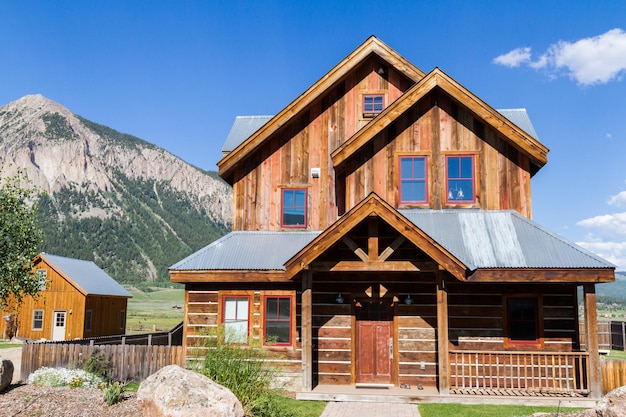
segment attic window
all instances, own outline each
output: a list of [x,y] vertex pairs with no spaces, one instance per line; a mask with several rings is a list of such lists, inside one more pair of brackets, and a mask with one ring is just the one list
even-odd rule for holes
[[281,226],[287,228],[306,228],[307,220],[307,189],[282,189],[282,201]]
[[447,197],[447,203],[475,203],[475,180],[474,159],[474,155],[461,155],[459,156],[450,156],[446,157],[446,175]]
[[363,117],[373,117],[380,113],[384,108],[384,94],[364,94],[363,97],[362,110],[363,108]]

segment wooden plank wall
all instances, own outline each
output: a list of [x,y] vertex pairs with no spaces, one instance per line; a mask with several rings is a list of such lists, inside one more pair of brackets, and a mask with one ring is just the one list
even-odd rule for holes
[[[233,230],[280,230],[281,188],[295,186],[308,188],[309,230],[323,230],[337,219],[335,176],[329,154],[370,120],[362,117],[361,100],[364,93],[383,93],[387,104],[395,100],[410,86],[410,82],[391,67],[383,77],[377,73],[381,61],[376,56],[366,60],[343,80],[337,84],[300,114],[295,115],[291,123],[280,128],[254,155],[250,156],[235,174],[233,189],[234,195]],[[311,179],[310,170],[313,166],[320,168],[320,179]]]
[[[531,287],[527,286],[488,284],[459,284],[452,283],[448,284],[450,350],[504,350],[503,317],[504,317],[503,294],[536,294],[541,295],[543,302],[544,349],[548,351],[571,351],[576,348],[575,342],[578,327],[576,297],[575,286],[557,285],[538,285]],[[528,350],[527,346],[522,348]]]
[[[350,209],[373,190],[392,205],[397,206],[399,201],[397,186],[398,170],[397,158],[401,155],[424,155],[428,157],[429,201],[421,207],[439,209],[443,208],[472,207],[487,209],[512,209],[529,218],[532,214],[530,183],[530,164],[528,159],[502,139],[498,134],[475,119],[471,113],[460,106],[443,92],[436,90],[425,97],[374,139],[374,146],[367,146],[348,161],[346,184],[346,210]],[[446,205],[445,156],[458,153],[475,154],[477,199],[476,204]],[[380,181],[381,173],[386,173],[386,185]]]

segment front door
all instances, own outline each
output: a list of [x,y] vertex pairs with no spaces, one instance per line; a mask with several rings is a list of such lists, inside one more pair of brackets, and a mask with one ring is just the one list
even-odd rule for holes
[[371,384],[392,384],[393,354],[393,334],[392,330],[393,316],[392,300],[378,299],[376,300],[361,300],[356,303],[356,383]]
[[53,327],[52,340],[58,341],[65,340],[66,320],[66,311],[54,311],[53,322]]

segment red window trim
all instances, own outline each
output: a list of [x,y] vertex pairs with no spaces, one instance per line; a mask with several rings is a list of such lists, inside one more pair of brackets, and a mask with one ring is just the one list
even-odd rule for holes
[[[277,295],[271,294],[263,296],[263,315],[264,313],[263,322],[263,345],[268,346],[293,346],[293,329],[294,309],[295,305],[293,296],[287,294],[281,295]],[[267,299],[274,299],[289,299],[290,303],[289,322],[289,342],[285,343],[267,343]],[[287,320],[273,320],[276,321],[284,322]]]
[[[411,154],[404,155],[398,155],[398,167],[397,171],[398,183],[398,188],[399,198],[398,200],[400,205],[421,205],[428,204],[429,198],[429,192],[428,157],[427,155]],[[422,201],[418,201],[404,200],[402,194],[402,183],[401,160],[405,158],[423,158],[425,167],[424,171],[425,193],[425,199]]]
[[[286,187],[281,189],[281,201],[280,220],[281,228],[294,229],[306,229],[308,225],[308,189],[304,187]],[[304,221],[302,225],[289,225],[284,223],[284,219],[285,201],[284,202],[285,195],[285,191],[297,191],[299,190],[304,191]]]
[[[385,94],[379,93],[373,93],[369,94],[363,94],[362,97],[361,101],[362,109],[362,113],[364,117],[373,117],[381,113],[385,108],[386,103],[385,102]],[[381,97],[382,99],[382,106],[381,110],[376,110],[372,109],[371,111],[366,111],[365,108],[365,99],[369,97]]]
[[[447,205],[460,205],[475,204],[476,202],[477,187],[476,170],[476,155],[472,153],[471,154],[465,153],[461,153],[457,154],[453,154],[445,155],[445,199]],[[467,157],[471,158],[472,162],[472,198],[465,200],[450,200],[449,198],[450,192],[449,187],[448,166],[450,158],[462,158]]]

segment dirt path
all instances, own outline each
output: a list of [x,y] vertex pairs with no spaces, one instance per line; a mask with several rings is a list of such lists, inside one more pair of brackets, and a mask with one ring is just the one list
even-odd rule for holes
[[0,357],[8,359],[12,362],[14,367],[14,371],[12,380],[12,384],[15,384],[21,380],[21,363],[22,347],[17,347],[15,348],[0,349]]

